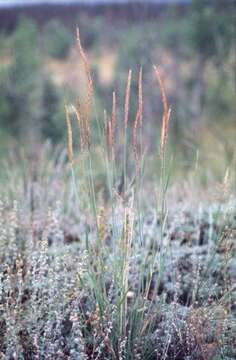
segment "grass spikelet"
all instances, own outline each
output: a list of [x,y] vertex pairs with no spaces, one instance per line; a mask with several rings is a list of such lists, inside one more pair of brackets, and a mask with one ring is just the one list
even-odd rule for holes
[[127,130],[129,114],[130,98],[131,83],[132,75],[132,70],[129,70],[127,80],[127,82],[125,94],[124,115],[124,145],[123,162],[124,182],[124,188],[125,192],[127,188],[127,146],[128,148],[127,139]]
[[76,107],[73,107],[73,109],[76,115],[76,120],[77,118],[80,134],[80,143],[81,151],[82,153],[85,147],[86,142],[86,138],[84,130],[84,126],[83,119],[80,107],[80,106],[79,102],[76,109]]
[[168,103],[165,87],[164,82],[161,75],[160,71],[158,67],[154,65],[154,69],[155,73],[160,89],[161,94],[162,102],[164,109],[164,113],[167,113],[169,108]]
[[143,84],[142,86],[143,78],[142,67],[140,67],[139,75],[138,92],[139,114],[140,127],[142,125],[143,111]]
[[91,110],[92,106],[93,88],[93,83],[88,59],[86,53],[85,53],[81,44],[79,28],[77,28],[77,39],[79,51],[82,61],[84,66],[87,83],[87,94],[85,104],[85,114],[86,134],[86,138],[87,144],[89,147],[90,143],[90,126]]
[[73,142],[73,135],[71,123],[69,112],[69,110],[67,106],[65,106],[66,117],[67,131],[67,140],[68,158],[72,166],[74,162]]
[[135,120],[133,125],[132,138],[132,142],[134,154],[136,169],[136,171],[137,173],[140,167],[140,159],[141,155],[139,152],[138,148],[137,133],[138,127],[141,127],[142,125],[143,109],[143,101],[142,82],[142,69],[141,67],[139,73],[138,92],[138,107]]
[[165,149],[165,148],[167,141],[168,136],[169,122],[171,113],[171,109],[169,108],[167,113],[163,117],[162,126],[161,137],[160,148],[160,152],[161,156],[163,156]]
[[135,160],[136,172],[137,173],[140,166],[140,156],[138,148],[137,131],[138,126],[140,123],[140,113],[141,112],[137,111],[135,120],[133,125],[132,138],[132,143],[134,155]]
[[125,128],[127,128],[128,122],[129,113],[130,97],[131,82],[132,76],[132,70],[129,70],[128,76],[127,78],[127,82],[125,95],[125,99],[124,116],[124,120]]
[[101,207],[99,210],[97,222],[98,224],[98,234],[100,238],[100,241],[103,242],[104,238],[105,240],[106,226],[106,220],[105,211],[104,207]]
[[113,136],[112,121],[110,120],[109,119],[106,126],[107,128],[107,146],[110,160],[111,158],[112,160],[113,148]]
[[111,121],[112,125],[112,136],[113,148],[115,145],[115,135],[117,119],[116,112],[117,112],[116,107],[116,94],[117,93],[113,92],[112,97],[112,117]]
[[164,82],[160,72],[158,68],[159,67],[154,66],[155,75],[159,85],[161,94],[161,98],[163,106],[162,126],[161,133],[160,150],[160,154],[163,158],[168,135],[169,122],[170,118],[171,110],[168,104],[168,103]]

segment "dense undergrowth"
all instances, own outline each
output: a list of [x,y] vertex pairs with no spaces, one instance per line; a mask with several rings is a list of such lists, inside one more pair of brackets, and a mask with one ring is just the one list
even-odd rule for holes
[[[2,192],[0,211],[0,354],[3,359],[189,359],[234,359],[236,355],[235,331],[236,271],[235,250],[236,228],[236,202],[232,189],[230,168],[210,201],[199,197],[197,189],[183,182],[181,191],[171,190],[168,198],[167,191],[170,180],[170,163],[166,151],[170,110],[163,81],[158,68],[154,68],[154,76],[159,84],[163,106],[162,129],[160,137],[158,183],[148,182],[145,176],[145,168],[149,167],[145,155],[146,148],[142,141],[142,127],[146,125],[143,117],[142,68],[138,75],[137,113],[133,122],[129,117],[129,105],[132,81],[132,71],[128,75],[124,105],[124,115],[122,121],[116,113],[116,94],[113,92],[112,111],[105,112],[103,123],[95,118],[95,125],[91,126],[93,103],[93,83],[87,59],[78,37],[79,50],[85,68],[87,83],[87,94],[83,104],[66,106],[69,165],[65,160],[65,153],[56,156],[56,160],[48,159],[48,152],[38,148],[28,161],[14,162],[14,170],[6,175],[7,183]],[[72,122],[79,123],[80,154],[74,154],[73,141],[76,135]],[[92,139],[94,126],[99,140],[94,143]]]
[[116,234],[112,234],[111,218],[101,210],[99,214],[99,224],[100,244],[96,243],[97,233],[95,227],[89,226],[85,217],[80,217],[74,229],[68,221],[62,219],[58,209],[51,210],[45,217],[45,225],[35,222],[30,228],[26,227],[21,210],[2,203],[1,209],[1,326],[0,347],[2,358],[13,359],[137,359],[231,359],[235,358],[235,290],[236,268],[234,243],[235,239],[235,204],[195,209],[193,213],[180,205],[169,215],[164,236],[162,256],[164,260],[161,269],[158,246],[160,233],[160,220],[154,209],[149,209],[143,219],[143,242],[141,242],[137,216],[133,208],[120,206],[116,219]]

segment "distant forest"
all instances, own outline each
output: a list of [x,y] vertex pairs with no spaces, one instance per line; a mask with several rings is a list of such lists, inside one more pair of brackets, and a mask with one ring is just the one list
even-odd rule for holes
[[106,20],[112,22],[118,19],[122,19],[132,21],[138,21],[146,19],[151,19],[161,17],[165,15],[169,11],[182,16],[184,12],[190,7],[188,3],[181,2],[177,4],[162,4],[148,3],[144,1],[143,3],[109,4],[88,5],[84,4],[50,4],[52,5],[47,4],[7,8],[0,8],[0,29],[8,31],[14,30],[17,24],[19,17],[24,16],[32,18],[40,26],[42,26],[52,18],[58,18],[63,24],[72,29],[77,25],[78,15],[87,15],[92,16],[103,15]]

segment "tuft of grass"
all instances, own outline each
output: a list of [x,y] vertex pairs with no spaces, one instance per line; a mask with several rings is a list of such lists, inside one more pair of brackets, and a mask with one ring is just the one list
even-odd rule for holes
[[[236,269],[235,265],[236,203],[233,197],[226,198],[229,175],[225,175],[222,186],[225,190],[225,200],[211,205],[197,203],[192,210],[187,198],[177,202],[178,191],[174,193],[175,201],[168,202],[169,170],[167,163],[167,144],[170,116],[170,110],[163,80],[158,68],[154,67],[154,73],[159,85],[163,106],[162,127],[159,152],[160,174],[159,184],[151,184],[151,189],[146,188],[144,181],[145,161],[142,128],[147,120],[143,116],[144,97],[142,87],[144,75],[141,68],[138,75],[137,108],[135,119],[130,119],[131,69],[128,74],[122,117],[117,111],[117,93],[113,91],[111,109],[105,112],[104,119],[100,120],[94,117],[94,85],[87,58],[77,32],[79,53],[83,61],[87,82],[87,94],[84,102],[79,101],[76,105],[66,106],[66,120],[68,139],[68,156],[71,178],[67,177],[68,167],[64,154],[57,153],[54,163],[48,160],[50,150],[39,149],[38,160],[34,159],[31,173],[23,172],[19,195],[9,181],[10,194],[19,200],[12,203],[11,199],[1,200],[0,205],[0,351],[2,357],[8,359],[58,359],[117,360],[220,359],[235,358],[235,325]],[[77,135],[73,122],[78,125],[80,148],[76,153],[73,149],[73,140]],[[155,196],[155,187],[158,191],[157,203],[154,207],[149,204]],[[93,134],[95,128],[99,137],[99,145],[94,141]],[[22,155],[24,165],[28,158]],[[95,171],[99,162],[99,174]]]

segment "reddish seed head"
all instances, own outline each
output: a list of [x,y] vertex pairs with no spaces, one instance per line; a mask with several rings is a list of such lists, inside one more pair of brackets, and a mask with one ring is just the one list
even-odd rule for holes
[[130,96],[131,83],[132,75],[132,70],[129,70],[128,76],[127,79],[127,83],[125,97],[125,103],[124,114],[124,118],[125,128],[127,128],[128,122],[129,112]]
[[86,55],[81,44],[79,28],[77,28],[77,41],[80,55],[84,66],[87,82],[87,94],[84,108],[85,114],[85,123],[86,143],[88,147],[90,144],[90,121],[92,104],[93,90],[93,83],[88,60]]
[[160,73],[159,69],[155,66],[154,67],[155,74],[159,85],[161,94],[161,98],[163,106],[162,126],[161,132],[160,151],[161,157],[163,157],[168,136],[169,122],[170,118],[171,110],[169,107],[165,89],[164,82]]

